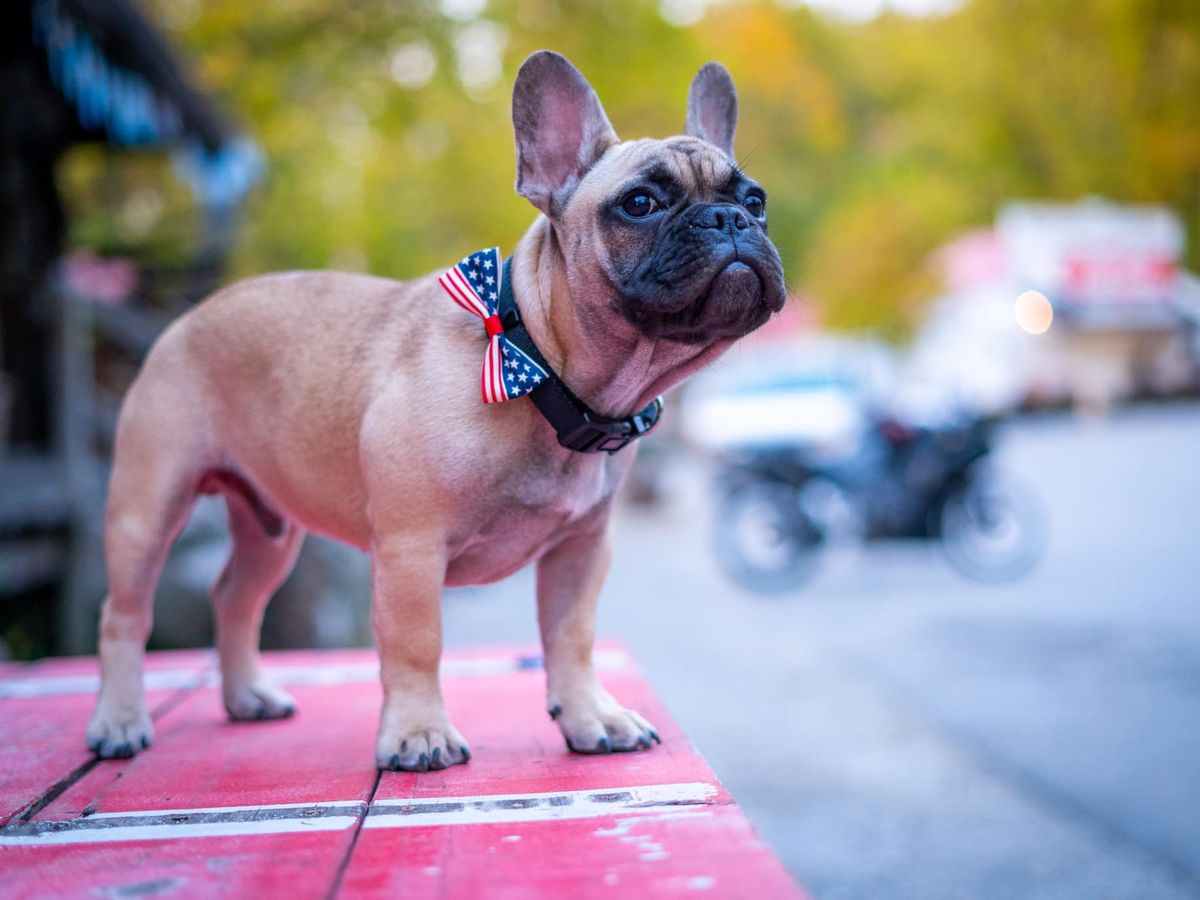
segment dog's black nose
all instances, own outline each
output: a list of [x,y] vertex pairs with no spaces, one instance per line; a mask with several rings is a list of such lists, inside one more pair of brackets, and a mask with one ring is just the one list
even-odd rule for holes
[[710,204],[699,210],[693,222],[696,227],[709,228],[720,230],[739,231],[748,229],[751,223],[748,217],[741,208],[733,204]]

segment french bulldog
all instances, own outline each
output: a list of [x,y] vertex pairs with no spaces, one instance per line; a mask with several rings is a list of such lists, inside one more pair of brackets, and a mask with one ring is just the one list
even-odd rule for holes
[[[491,583],[534,562],[549,711],[573,752],[602,753],[649,748],[658,734],[640,714],[626,709],[598,682],[592,663],[596,603],[610,560],[610,519],[617,490],[635,455],[634,446],[614,453],[580,453],[560,445],[554,429],[527,397],[496,404],[481,403],[479,365],[490,334],[445,295],[435,274],[406,282],[338,272],[288,272],[249,279],[220,290],[173,323],[156,342],[125,399],[118,423],[104,529],[109,589],[102,609],[99,645],[102,682],[86,741],[101,758],[131,756],[152,743],[152,727],[141,682],[144,647],[151,630],[153,594],[165,559],[198,494],[220,493],[227,503],[233,550],[212,591],[223,700],[234,720],[275,719],[294,713],[294,700],[265,677],[257,646],[264,607],[289,572],[308,530],[368,551],[372,566],[372,615],[384,693],[374,761],[382,769],[426,771],[468,762],[470,747],[444,708],[438,674],[442,640],[440,596],[444,586]],[[783,307],[786,295],[779,255],[767,235],[766,193],[732,157],[738,102],[730,74],[715,62],[703,66],[690,86],[684,135],[620,142],[590,84],[563,56],[543,50],[526,59],[515,80],[512,109],[517,161],[516,190],[541,212],[512,254],[511,285],[529,335],[569,391],[606,416],[627,416],[708,363]]]

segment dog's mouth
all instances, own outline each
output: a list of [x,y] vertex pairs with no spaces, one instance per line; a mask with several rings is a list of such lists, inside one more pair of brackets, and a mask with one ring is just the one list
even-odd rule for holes
[[782,308],[785,298],[781,276],[777,269],[754,260],[746,260],[736,257],[717,271],[697,297],[679,308],[670,310],[628,302],[621,303],[621,313],[648,337],[691,344],[710,343],[724,339],[737,339],[758,328]]

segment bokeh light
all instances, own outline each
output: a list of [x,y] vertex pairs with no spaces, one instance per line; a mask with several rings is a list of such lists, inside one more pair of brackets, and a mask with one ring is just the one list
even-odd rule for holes
[[1017,324],[1022,330],[1030,334],[1036,335],[1045,333],[1051,326],[1053,319],[1053,308],[1048,298],[1041,292],[1034,290],[1022,292],[1017,298],[1014,307],[1014,313]]

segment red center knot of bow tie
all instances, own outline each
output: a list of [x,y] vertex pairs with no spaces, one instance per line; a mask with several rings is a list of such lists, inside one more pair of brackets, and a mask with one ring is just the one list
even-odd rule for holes
[[484,321],[486,332],[489,338],[504,333],[504,328],[498,315],[492,315],[485,318]]

